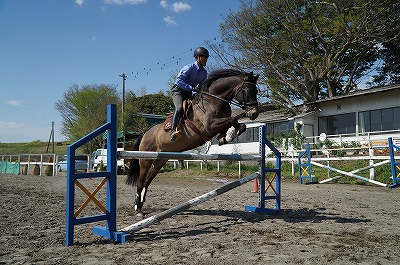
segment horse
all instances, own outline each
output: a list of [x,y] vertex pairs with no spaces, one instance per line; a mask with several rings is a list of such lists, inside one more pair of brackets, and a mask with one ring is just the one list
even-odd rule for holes
[[[226,132],[233,128],[238,136],[241,133],[246,129],[245,125],[238,122],[238,117],[231,117],[232,113],[230,103],[239,106],[245,110],[245,114],[249,119],[253,120],[258,117],[257,84],[258,75],[237,70],[229,69],[223,69],[212,72],[204,83],[200,91],[193,96],[191,107],[186,111],[185,120],[180,123],[181,137],[173,142],[170,139],[170,132],[166,131],[163,124],[158,124],[150,128],[143,136],[136,140],[134,147],[134,151],[150,151],[161,152],[165,151],[174,152],[180,152],[192,149],[202,145],[218,134],[219,144],[223,144],[232,139],[226,136]],[[161,169],[169,159],[132,159],[128,171],[126,182],[128,185],[137,186],[137,190],[134,208],[138,216],[143,216],[142,209],[143,205],[149,185]]]

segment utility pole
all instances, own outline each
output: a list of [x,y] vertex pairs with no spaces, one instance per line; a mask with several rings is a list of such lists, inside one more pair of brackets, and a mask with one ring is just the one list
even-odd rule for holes
[[[127,77],[127,74],[126,76],[124,72],[123,74],[119,76],[122,77],[122,117],[124,117],[124,113],[125,101],[125,81]],[[123,122],[123,119],[122,120]],[[124,126],[124,123],[123,124]]]
[[124,72],[123,74],[119,76],[122,77],[122,122],[123,140],[123,146],[125,149],[125,135],[124,118],[125,100],[125,81],[127,77],[127,74],[126,76]]
[[52,128],[49,139],[46,152],[47,153],[49,148],[50,142],[51,140],[52,142],[52,151],[53,155],[55,153],[54,146],[54,120],[52,123]]

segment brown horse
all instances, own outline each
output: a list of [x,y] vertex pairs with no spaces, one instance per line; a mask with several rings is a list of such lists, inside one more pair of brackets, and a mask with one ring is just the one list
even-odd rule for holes
[[[239,124],[236,117],[231,117],[231,109],[230,104],[234,104],[243,108],[246,112],[246,116],[253,120],[258,116],[257,88],[256,86],[258,75],[230,69],[216,71],[210,74],[203,87],[201,92],[197,93],[192,100],[192,107],[187,111],[186,119],[192,122],[191,124],[183,122],[180,127],[182,133],[182,137],[173,142],[170,141],[170,132],[165,131],[162,124],[155,125],[146,132],[141,139],[137,140],[134,147],[134,151],[150,151],[161,152],[166,151],[179,152],[189,150],[202,145],[213,137],[219,134],[217,137],[221,143],[226,143],[224,136],[229,128],[233,126],[237,130],[240,135],[245,129],[245,124]],[[128,173],[127,184],[137,185],[137,192],[135,204],[135,209],[138,215],[142,215],[142,207],[145,200],[146,193],[150,184],[159,171],[166,163],[169,159],[132,159]]]

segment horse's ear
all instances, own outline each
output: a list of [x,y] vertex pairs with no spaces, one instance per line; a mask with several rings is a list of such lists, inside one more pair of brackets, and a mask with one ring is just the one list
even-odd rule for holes
[[253,71],[252,71],[248,73],[247,73],[243,80],[245,81],[248,80],[246,81],[251,81],[253,78]]
[[254,76],[254,80],[257,81],[259,77],[259,74],[258,74]]

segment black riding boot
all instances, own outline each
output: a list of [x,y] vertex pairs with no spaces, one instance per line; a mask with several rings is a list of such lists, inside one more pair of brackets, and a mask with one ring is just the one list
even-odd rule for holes
[[180,131],[177,128],[180,116],[181,111],[177,109],[175,109],[172,119],[171,124],[171,136],[170,140],[173,141],[175,141],[178,136],[180,135]]

